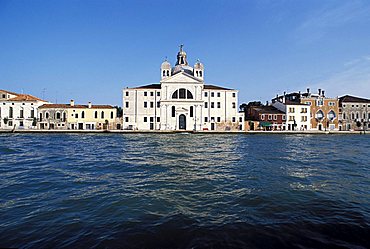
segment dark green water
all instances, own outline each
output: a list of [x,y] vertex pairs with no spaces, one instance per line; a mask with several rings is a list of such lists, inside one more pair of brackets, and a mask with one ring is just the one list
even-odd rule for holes
[[0,134],[0,247],[43,248],[281,248],[370,248],[370,135],[218,135],[184,134],[73,134]]

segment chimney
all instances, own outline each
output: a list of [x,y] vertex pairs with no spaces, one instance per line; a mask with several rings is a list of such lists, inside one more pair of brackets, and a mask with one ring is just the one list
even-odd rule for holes
[[70,106],[73,107],[74,105],[74,100],[70,100]]
[[310,93],[310,88],[307,88],[307,93]]
[[268,100],[267,102],[266,100],[266,106],[270,105],[269,104]]
[[284,90],[283,100],[282,104],[283,102],[285,105],[286,100],[285,95],[286,97],[286,92]]
[[321,89],[318,89],[318,95],[321,96]]
[[88,102],[88,108],[92,108],[92,103],[90,102]]
[[322,96],[325,97],[325,92],[326,91],[322,90]]

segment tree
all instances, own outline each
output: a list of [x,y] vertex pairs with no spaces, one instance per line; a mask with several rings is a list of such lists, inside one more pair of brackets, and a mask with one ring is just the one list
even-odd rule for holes
[[123,116],[123,109],[122,108],[118,106],[113,106],[116,108],[117,112],[117,117],[119,118]]

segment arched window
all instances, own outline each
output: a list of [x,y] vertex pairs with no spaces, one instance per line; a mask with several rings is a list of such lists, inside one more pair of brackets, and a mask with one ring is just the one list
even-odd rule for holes
[[163,76],[166,76],[166,72],[167,71],[163,70]]
[[172,106],[172,111],[171,109],[172,113],[172,117],[175,117],[176,111],[175,110],[175,106]]
[[202,77],[202,71],[199,71],[199,76]]
[[43,114],[41,112],[39,115],[39,121],[42,121],[43,117]]
[[24,118],[24,109],[22,108],[20,108],[20,118]]
[[359,113],[357,111],[356,115],[356,119],[359,119]]
[[320,121],[324,118],[324,114],[320,109],[316,114],[316,118]]
[[81,116],[81,118],[85,118],[85,113],[86,112],[82,111]]
[[190,108],[190,117],[193,117],[194,109],[192,105]]
[[98,117],[98,113],[99,112],[95,111],[95,115],[94,116],[96,120]]
[[102,111],[101,113],[101,117],[103,120],[104,116],[104,111]]
[[49,114],[50,113],[46,112],[45,117],[47,120],[49,118]]
[[355,114],[353,113],[351,113],[351,119],[354,120],[355,118]]
[[346,119],[346,114],[347,113],[343,112],[343,119]]
[[61,117],[61,116],[60,112],[57,112],[56,115],[56,119],[60,119]]
[[189,90],[182,88],[181,88],[177,90],[173,93],[172,98],[173,99],[193,99],[193,95],[192,94]]
[[336,114],[332,109],[328,114],[328,119],[332,121],[333,120],[336,118]]

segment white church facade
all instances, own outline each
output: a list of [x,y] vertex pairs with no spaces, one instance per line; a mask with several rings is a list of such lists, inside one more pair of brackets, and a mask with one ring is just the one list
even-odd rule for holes
[[168,130],[203,131],[207,130],[220,131],[231,131],[244,130],[244,113],[239,113],[238,108],[238,91],[218,86],[206,84],[204,81],[204,66],[198,60],[193,67],[189,66],[186,53],[180,45],[180,50],[177,55],[177,62],[173,68],[166,59],[161,66],[161,79],[159,84],[152,84],[144,86],[123,89],[123,129],[132,130]]

